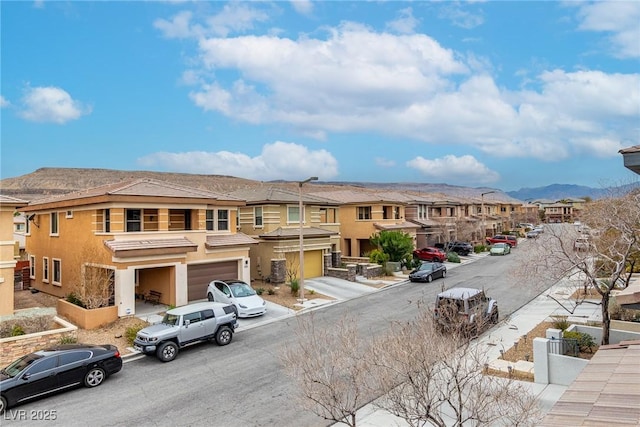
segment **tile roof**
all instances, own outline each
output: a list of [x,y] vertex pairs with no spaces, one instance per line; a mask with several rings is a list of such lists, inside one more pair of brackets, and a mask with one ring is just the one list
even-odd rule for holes
[[28,201],[26,200],[21,199],[1,194],[0,195],[0,205],[5,205],[22,206],[28,204]]
[[197,250],[197,244],[185,238],[181,238],[148,238],[132,240],[108,240],[104,241],[104,245],[116,256],[121,257],[129,257],[143,255],[161,254],[164,255],[184,253],[189,252],[193,252]]
[[210,249],[221,247],[232,246],[241,246],[251,244],[257,244],[258,241],[243,233],[238,233],[222,235],[209,235],[206,237],[205,248]]
[[568,387],[539,425],[543,427],[586,426],[640,426],[640,341],[630,341],[607,347],[601,346],[573,383]]
[[[279,238],[284,238],[299,237],[299,228],[286,228],[278,227],[277,229],[267,233],[261,234],[260,238],[268,239]],[[327,236],[338,235],[338,232],[315,227],[303,227],[303,237],[322,237]]]
[[95,197],[109,195],[145,196],[162,197],[185,198],[192,198],[237,201],[243,200],[229,195],[220,193],[207,191],[158,180],[147,178],[140,179],[123,181],[118,182],[52,197],[40,199],[31,202],[29,206]]
[[362,203],[377,203],[384,202],[407,203],[407,202],[398,200],[400,192],[391,194],[391,192],[384,193],[367,191],[365,190],[361,191],[351,190],[339,190],[337,191],[332,191],[316,192],[310,193],[316,196],[327,198],[343,204]]
[[388,230],[409,229],[416,229],[421,228],[421,226],[415,223],[411,222],[404,222],[399,224],[391,223],[374,223],[374,227],[381,230]]
[[[245,201],[249,204],[263,204],[267,202],[276,203],[298,203],[300,196],[298,192],[272,186],[266,187],[259,187],[237,190],[230,194]],[[302,198],[303,204],[338,205],[335,200],[325,198],[306,193],[302,193]]]

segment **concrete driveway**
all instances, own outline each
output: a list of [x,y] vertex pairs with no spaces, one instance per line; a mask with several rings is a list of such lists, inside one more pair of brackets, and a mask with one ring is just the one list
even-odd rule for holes
[[370,286],[337,278],[324,276],[311,279],[305,279],[304,284],[306,290],[312,290],[319,293],[338,300],[346,300],[374,292],[378,290],[376,287]]

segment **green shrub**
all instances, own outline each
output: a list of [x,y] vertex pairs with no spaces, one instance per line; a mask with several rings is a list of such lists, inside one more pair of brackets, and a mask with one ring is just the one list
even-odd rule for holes
[[85,304],[82,301],[75,293],[71,292],[66,297],[66,301],[72,304],[85,308]]
[[129,345],[133,345],[133,343],[139,331],[144,328],[144,324],[140,324],[138,325],[130,326],[125,329],[125,338],[126,338]]
[[560,330],[565,331],[570,325],[567,316],[559,315],[553,315],[555,316],[551,316],[552,320],[553,327]]
[[381,265],[385,265],[385,263],[389,261],[390,258],[389,255],[377,249],[375,249],[369,253],[369,260],[371,263],[375,263]]
[[270,290],[269,288],[267,292],[268,294],[269,295],[274,295],[276,294],[275,290],[270,288]]
[[455,263],[460,263],[461,261],[459,255],[455,252],[448,252],[447,255],[447,261]]
[[586,333],[575,331],[563,331],[563,337],[569,339],[576,339],[578,343],[579,348],[581,352],[592,352],[592,348],[596,345],[593,337]]
[[290,284],[291,292],[293,295],[297,295],[299,291],[299,284],[298,279],[293,279]]
[[256,291],[257,295],[262,295],[265,291],[265,289],[261,287],[259,288],[257,288]]
[[13,326],[11,329],[11,336],[13,337],[23,335],[25,335],[25,332],[23,328],[19,325],[13,325]]
[[66,344],[73,344],[77,343],[77,338],[71,335],[64,335],[66,336],[62,336],[59,340],[59,344],[63,345]]
[[486,246],[482,244],[479,244],[474,246],[474,253],[479,254],[477,253],[481,253],[487,251],[487,246]]

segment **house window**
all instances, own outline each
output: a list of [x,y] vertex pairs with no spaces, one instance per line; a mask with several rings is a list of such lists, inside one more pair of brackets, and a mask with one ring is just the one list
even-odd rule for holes
[[66,218],[73,218],[73,211],[71,210],[67,210],[66,213]]
[[357,208],[357,216],[358,220],[370,220],[371,218],[371,206],[361,206]]
[[290,223],[299,223],[300,221],[300,217],[299,206],[288,206],[288,217],[287,221]]
[[227,210],[218,210],[218,230],[229,230],[229,211]]
[[142,230],[141,223],[141,209],[126,209],[126,232],[138,232]]
[[104,220],[103,227],[104,232],[110,232],[110,209],[104,209],[103,222]]
[[54,212],[50,214],[50,234],[53,235],[58,235],[59,230],[58,223],[58,212]]
[[59,259],[53,259],[53,273],[52,271],[53,277],[53,282],[52,282],[54,285],[61,286],[61,260]]
[[418,218],[421,219],[427,219],[428,217],[428,209],[426,205],[418,205]]
[[33,216],[34,215],[27,215],[25,225],[25,232],[28,236],[30,233],[30,217],[32,220]]
[[17,223],[13,225],[15,226],[14,229],[15,229],[14,231],[18,233],[23,233],[25,230],[25,223]]
[[394,219],[400,219],[400,207],[394,207]]
[[49,258],[45,257],[43,257],[43,282],[49,282]]
[[254,207],[254,226],[258,227],[262,227],[263,223],[263,218],[262,207]]
[[30,257],[29,255],[30,269],[29,274],[31,279],[35,279],[35,275],[36,261],[35,256],[31,255]]
[[214,210],[206,210],[206,230],[211,231],[215,230]]
[[320,222],[323,223],[337,223],[337,210],[334,208],[320,208]]

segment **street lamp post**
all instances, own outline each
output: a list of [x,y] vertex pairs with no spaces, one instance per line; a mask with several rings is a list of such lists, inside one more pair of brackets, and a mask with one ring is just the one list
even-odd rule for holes
[[318,177],[313,176],[303,181],[298,182],[299,188],[299,271],[300,275],[298,283],[299,285],[299,299],[301,303],[305,300],[304,295],[304,256],[303,233],[303,209],[302,190],[302,186],[306,183],[318,180]]
[[483,244],[486,240],[486,229],[485,218],[484,199],[484,195],[488,194],[495,193],[495,191],[487,191],[489,192],[485,192],[481,193],[481,200],[482,228],[482,232]]

